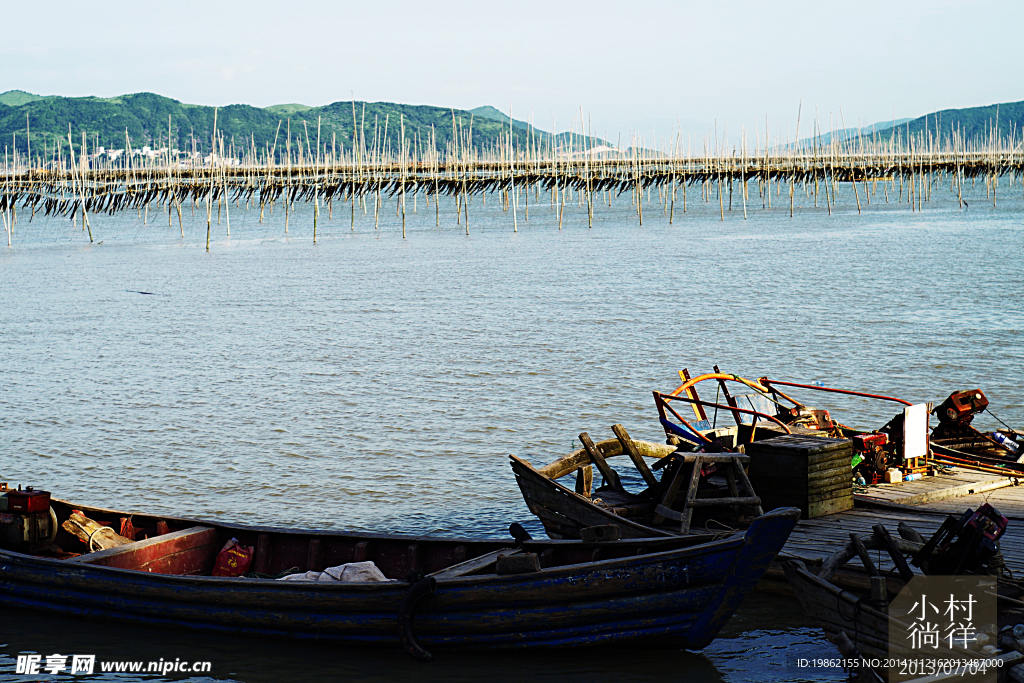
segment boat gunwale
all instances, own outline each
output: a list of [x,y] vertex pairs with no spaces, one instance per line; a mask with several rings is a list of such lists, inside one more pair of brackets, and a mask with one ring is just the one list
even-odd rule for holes
[[[413,584],[402,579],[377,582],[307,581],[289,581],[250,577],[226,577],[161,574],[138,570],[81,563],[67,563],[61,559],[41,557],[8,551],[0,551],[0,561],[5,561],[5,555],[26,564],[41,564],[51,567],[68,569],[86,579],[91,575],[106,577],[146,577],[158,584],[176,584],[231,587],[256,586],[260,587],[277,586],[282,590],[307,590],[311,589],[331,591],[353,589],[363,591],[381,590],[387,588],[406,588]],[[677,561],[684,561],[730,549],[729,546],[742,547],[745,538],[738,536],[672,550],[655,553],[544,568],[539,571],[519,574],[481,574],[437,580],[438,586],[502,583],[509,584],[526,579],[564,579],[579,572],[580,568],[597,571],[618,569],[624,566],[635,567],[639,559],[643,565]]]
[[[315,536],[402,542],[478,544],[513,544],[515,539],[502,537],[473,537],[420,535],[322,529],[250,525],[234,522],[221,522],[204,519],[125,511],[91,506],[77,505],[66,500],[53,498],[52,501],[66,506],[70,509],[125,516],[145,517],[202,526],[210,526],[229,530],[299,536]],[[577,546],[587,548],[611,548],[635,545],[639,543],[672,545],[672,541],[683,537],[674,535],[652,537],[588,542],[577,539],[533,539],[524,543],[525,548],[535,543],[546,546]]]
[[[81,563],[69,563],[62,559],[44,557],[0,549],[0,563],[8,557],[23,565],[37,564],[56,569],[69,570],[87,580],[90,576],[109,578],[120,577],[146,577],[157,586],[178,584],[207,587],[280,586],[279,590],[308,590],[316,585],[316,590],[338,591],[342,590],[381,591],[387,588],[405,588],[411,585],[407,580],[393,580],[382,582],[338,582],[282,581],[276,579],[160,574],[138,570]],[[728,550],[730,546],[741,547],[747,542],[747,532],[720,539],[644,554],[550,567],[523,574],[491,574],[471,575],[438,580],[439,586],[465,585],[508,584],[527,578],[562,579],[585,568],[599,571],[617,569],[623,566],[635,566],[639,560],[645,564],[682,560],[688,555],[698,557]],[[308,536],[321,535],[404,541],[410,540],[444,542],[491,543],[501,544],[503,539],[461,539],[399,535],[348,534],[323,530],[318,535],[302,530],[285,530],[272,527],[253,527],[242,525],[226,525],[199,520],[161,516],[162,519],[251,532],[260,531]],[[540,545],[570,545],[599,548],[608,548],[639,545],[649,539],[632,539],[587,543],[571,539],[551,539],[531,542]],[[54,500],[73,508],[127,515],[131,513],[85,506],[75,507],[65,500]],[[668,536],[651,538],[655,543],[671,544],[687,537]],[[139,516],[151,516],[142,512]]]

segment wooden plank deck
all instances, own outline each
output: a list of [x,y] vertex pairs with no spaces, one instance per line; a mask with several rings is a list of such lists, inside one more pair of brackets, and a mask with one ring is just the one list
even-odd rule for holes
[[1016,486],[1011,488],[1007,488],[928,504],[929,508],[953,514],[962,513],[968,508],[975,509],[986,502],[990,504],[1011,520],[1010,528],[1018,527],[1019,531],[1024,532],[1024,487]]
[[[975,509],[988,501],[1010,520],[1010,524],[1000,544],[1007,566],[1015,576],[1024,576],[1024,488],[1014,479],[957,469],[952,475],[939,475],[912,482],[868,487],[857,492],[886,507],[865,505],[860,501],[855,509],[814,519],[799,522],[766,578],[777,581],[782,575],[781,562],[791,559],[800,559],[809,564],[815,565],[848,544],[851,531],[861,535],[870,534],[872,525],[882,523],[896,538],[898,523],[905,522],[927,538],[934,533],[949,514],[961,514],[969,508]],[[893,562],[884,551],[871,551],[872,558],[884,573],[893,569]],[[984,489],[1005,483],[1009,484],[996,488]],[[979,489],[983,492],[969,493]]]
[[921,480],[894,484],[880,484],[868,487],[857,487],[856,494],[885,502],[910,505],[918,505],[931,508],[939,501],[951,500],[969,494],[973,491],[993,490],[1014,485],[1014,480],[1006,477],[962,470],[955,470],[953,474],[943,474],[925,477]]

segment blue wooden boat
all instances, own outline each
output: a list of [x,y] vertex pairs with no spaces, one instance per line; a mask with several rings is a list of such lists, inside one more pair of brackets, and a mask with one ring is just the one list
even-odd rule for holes
[[[520,539],[519,547],[512,541],[368,534],[256,527],[128,513],[51,501],[52,516],[61,528],[51,538],[65,553],[0,551],[0,597],[6,606],[161,626],[184,627],[214,632],[336,641],[355,645],[404,646],[411,655],[429,659],[428,650],[612,645],[701,649],[712,641],[779,552],[797,521],[799,510],[781,509],[759,517],[745,533],[719,540],[679,537],[593,541]],[[222,578],[208,575],[221,546],[232,537],[256,549],[252,568],[263,576],[294,570],[317,570],[347,562],[372,560],[391,581],[374,583],[281,581],[267,578]],[[100,524],[117,526],[119,518],[128,518],[143,539],[94,553],[64,528],[74,509]],[[516,554],[537,558],[533,568],[510,565],[515,573],[501,573],[501,563]]]

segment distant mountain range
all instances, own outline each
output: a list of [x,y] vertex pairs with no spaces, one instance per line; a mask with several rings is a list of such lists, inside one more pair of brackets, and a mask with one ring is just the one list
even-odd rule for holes
[[[834,131],[820,133],[816,138],[820,144],[829,145],[833,140],[842,141],[849,140],[864,136],[870,137],[892,128],[913,120],[909,118],[903,118],[890,121],[876,123],[868,126],[860,127],[846,128]],[[806,141],[814,140],[815,136],[802,139],[801,145]]]
[[1024,125],[1024,101],[960,109],[949,109],[936,112],[914,119],[899,126],[902,136],[915,135],[929,131],[946,139],[954,128],[965,140],[987,141],[991,132],[1001,138],[1013,134],[1019,136]]
[[[895,134],[904,140],[930,134],[933,139],[948,140],[954,131],[964,140],[986,142],[993,133],[1002,138],[1014,134],[1019,136],[1024,125],[1024,101],[958,109],[949,109],[931,113],[917,118],[904,118],[881,122],[861,128],[849,128],[821,134],[816,139],[822,144],[828,144],[834,139],[842,141],[861,137],[888,140]],[[802,146],[813,140],[814,136],[801,140]]]
[[235,152],[255,146],[261,153],[276,146],[276,151],[316,148],[318,136],[322,149],[352,150],[355,130],[365,138],[366,148],[383,148],[385,141],[396,152],[403,130],[407,144],[413,151],[430,147],[433,139],[441,152],[456,138],[462,146],[471,137],[473,146],[485,149],[503,143],[510,134],[520,148],[528,143],[564,147],[571,141],[574,147],[606,145],[603,140],[564,133],[554,136],[525,122],[511,119],[492,107],[481,107],[472,111],[381,102],[344,101],[318,107],[296,104],[281,104],[263,108],[240,104],[215,107],[188,104],[152,93],[129,94],[111,98],[44,96],[13,90],[0,94],[0,145],[26,153],[30,133],[34,157],[59,141],[67,146],[69,127],[73,144],[79,148],[84,130],[90,153],[100,146],[110,149],[126,148],[126,135],[132,148],[165,148],[170,137],[170,148],[209,154],[216,116],[217,135],[224,138],[226,153],[232,144]]
[[[187,152],[210,153],[215,113],[217,130],[227,147],[238,151],[255,146],[261,154],[270,149],[306,149],[316,146],[318,127],[321,148],[351,151],[356,130],[361,133],[368,148],[388,146],[395,151],[404,128],[406,143],[414,150],[429,148],[432,139],[442,151],[457,138],[462,146],[472,133],[472,145],[485,149],[504,144],[510,134],[519,148],[529,143],[554,146],[564,151],[570,144],[575,151],[592,147],[615,154],[611,144],[597,137],[562,133],[555,135],[521,120],[513,119],[490,105],[470,110],[382,102],[342,101],[317,107],[294,103],[261,108],[239,103],[218,108],[185,103],[153,93],[129,94],[111,98],[44,96],[13,89],[0,95],[0,146],[26,153],[29,131],[34,157],[59,141],[66,146],[70,127],[72,143],[79,148],[84,130],[90,152],[101,146],[110,149],[126,148],[126,132],[132,148],[169,146]],[[967,140],[987,140],[998,119],[998,135],[1005,136],[1024,127],[1024,101],[958,109],[948,109],[913,119],[903,118],[864,127],[825,132],[818,137],[819,143],[869,136],[885,139],[898,133],[904,139],[927,131],[946,139],[954,129]]]

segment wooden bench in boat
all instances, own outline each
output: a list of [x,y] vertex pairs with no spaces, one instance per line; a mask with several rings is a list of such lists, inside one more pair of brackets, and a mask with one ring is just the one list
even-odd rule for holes
[[596,504],[611,511],[617,515],[635,517],[654,512],[656,501],[639,499],[635,495],[608,490],[601,490],[592,501]]
[[445,580],[457,578],[475,573],[482,573],[487,569],[493,570],[500,556],[506,556],[518,554],[523,551],[513,548],[502,548],[440,570],[430,575],[438,580]]
[[210,527],[196,526],[147,539],[133,542],[71,558],[66,562],[95,565],[163,574],[186,575],[199,575],[210,573],[220,548],[216,530]]

